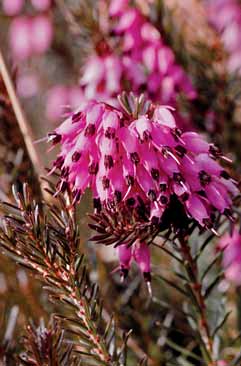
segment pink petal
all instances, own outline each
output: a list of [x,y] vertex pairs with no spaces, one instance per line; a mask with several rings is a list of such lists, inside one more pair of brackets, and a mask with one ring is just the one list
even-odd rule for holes
[[189,198],[185,203],[188,213],[202,225],[203,225],[203,221],[204,219],[208,219],[209,217],[208,213],[203,203],[199,197],[195,194],[192,194]]
[[172,114],[167,108],[161,106],[156,108],[153,116],[153,120],[158,123],[159,123],[164,126],[166,126],[170,128],[175,128],[176,126],[175,120]]

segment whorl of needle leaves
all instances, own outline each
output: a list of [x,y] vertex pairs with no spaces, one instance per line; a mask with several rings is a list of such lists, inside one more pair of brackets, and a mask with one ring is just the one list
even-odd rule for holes
[[[98,290],[96,286],[91,284],[88,278],[83,258],[78,249],[79,241],[79,232],[74,212],[71,208],[71,197],[67,194],[67,202],[61,194],[55,204],[51,201],[51,206],[46,204],[38,205],[34,200],[26,184],[24,184],[22,194],[13,189],[17,206],[5,202],[2,206],[6,213],[2,221],[2,228],[0,232],[0,246],[1,250],[22,265],[30,270],[45,283],[45,288],[49,294],[49,298],[57,305],[61,305],[61,309],[55,317],[61,320],[62,327],[67,330],[68,336],[65,341],[73,345],[71,352],[77,353],[80,360],[89,365],[108,365],[116,366],[126,364],[119,360],[123,360],[127,337],[116,346],[115,328],[112,319],[103,320],[102,306],[100,306]],[[42,361],[35,360],[35,365],[42,366]],[[67,364],[63,361],[55,364],[63,366]],[[63,309],[67,315],[63,315]],[[51,195],[54,192],[50,190]]]

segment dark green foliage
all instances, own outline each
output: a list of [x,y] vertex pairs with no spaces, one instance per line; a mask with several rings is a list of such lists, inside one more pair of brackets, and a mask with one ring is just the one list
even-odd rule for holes
[[[119,348],[118,342],[113,348],[113,333],[114,327],[112,319],[106,324],[103,320],[102,309],[99,301],[98,288],[89,282],[85,261],[79,250],[79,232],[74,208],[71,204],[71,193],[67,197],[59,196],[57,202],[53,201],[48,207],[45,203],[38,205],[32,198],[28,186],[24,185],[22,195],[14,189],[14,193],[17,205],[3,204],[3,208],[6,212],[0,237],[2,250],[13,258],[20,264],[32,271],[45,283],[45,287],[49,294],[49,298],[56,304],[61,306],[61,312],[55,315],[60,321],[72,341],[72,351],[82,355],[79,359],[87,359],[90,365],[119,365],[125,347]],[[32,335],[36,330],[29,328]],[[51,340],[52,344],[56,346],[55,342]],[[50,353],[43,356],[50,357]],[[59,365],[65,364],[57,361]],[[62,356],[58,355],[60,361]]]

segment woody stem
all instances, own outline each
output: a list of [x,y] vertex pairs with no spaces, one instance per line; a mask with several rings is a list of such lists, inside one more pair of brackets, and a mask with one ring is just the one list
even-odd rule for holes
[[180,242],[180,252],[182,256],[184,264],[185,269],[190,281],[187,285],[190,292],[193,296],[194,301],[194,305],[199,315],[197,320],[198,324],[198,329],[200,329],[200,335],[204,345],[205,349],[206,357],[208,357],[208,362],[207,366],[216,366],[216,361],[213,360],[213,341],[207,318],[205,299],[202,292],[202,285],[198,279],[198,267],[196,262],[193,257],[189,246],[187,241],[184,237]]

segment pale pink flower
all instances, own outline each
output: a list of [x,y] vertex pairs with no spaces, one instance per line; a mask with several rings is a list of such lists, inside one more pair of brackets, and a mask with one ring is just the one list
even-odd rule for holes
[[241,7],[240,3],[236,0],[211,0],[213,1],[207,0],[208,8],[207,6],[207,11],[209,18],[212,23],[218,30],[221,34],[221,37],[224,45],[229,54],[229,59],[227,65],[229,72],[241,72],[241,59],[240,54],[241,32]]
[[20,96],[24,98],[29,98],[35,96],[37,93],[39,88],[38,81],[38,80],[35,74],[24,74],[17,77],[17,91]]
[[25,0],[2,0],[2,5],[3,11],[6,15],[10,16],[14,16],[18,15],[21,11],[25,2]]
[[46,115],[48,119],[55,121],[62,117],[66,111],[66,108],[68,104],[68,88],[62,85],[58,85],[53,87],[48,91],[46,109]]
[[51,5],[51,0],[31,0],[32,5],[34,6],[36,10],[41,11],[45,11],[49,9]]
[[[84,67],[80,83],[83,88],[85,99],[89,100],[94,99],[107,102],[116,107],[115,99],[122,90],[131,90],[138,94],[143,93],[154,102],[176,106],[178,97],[181,93],[189,100],[196,98],[196,92],[189,78],[181,67],[176,63],[174,53],[163,41],[160,33],[143,15],[138,8],[130,6],[130,1],[126,0],[118,1],[114,0],[110,2],[109,13],[112,18],[110,22],[110,40],[109,44],[102,40],[99,44],[96,44],[96,52],[89,57]],[[176,117],[179,126],[189,125],[189,118],[184,118],[176,112]]]
[[217,366],[228,366],[228,362],[224,360],[218,360],[217,362]]
[[225,270],[225,277],[231,282],[232,282],[238,286],[241,285],[241,233],[236,227],[233,231],[232,235],[227,233],[223,235],[219,242],[219,248],[223,250],[223,266]]
[[33,53],[42,53],[46,52],[49,48],[51,44],[53,37],[53,29],[51,20],[47,16],[43,15],[38,15],[32,19],[31,30],[31,41],[32,49]]
[[48,91],[46,109],[46,115],[49,120],[55,121],[63,117],[67,113],[76,109],[80,105],[84,98],[83,95],[83,90],[78,86],[70,86],[70,87],[62,85],[54,86]]
[[22,16],[16,18],[11,22],[9,32],[9,38],[10,46],[12,50],[14,56],[19,60],[24,60],[28,58],[31,54],[32,50],[31,38],[32,40],[31,31],[31,19],[26,16]]

